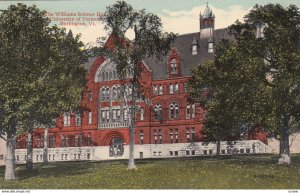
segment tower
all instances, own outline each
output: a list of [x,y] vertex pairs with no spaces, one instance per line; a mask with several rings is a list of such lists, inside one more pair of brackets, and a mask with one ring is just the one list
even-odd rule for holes
[[213,36],[213,32],[215,24],[215,16],[212,11],[212,9],[208,6],[208,2],[207,5],[204,11],[203,16],[200,12],[200,19],[199,17],[200,25],[200,38],[208,38]]

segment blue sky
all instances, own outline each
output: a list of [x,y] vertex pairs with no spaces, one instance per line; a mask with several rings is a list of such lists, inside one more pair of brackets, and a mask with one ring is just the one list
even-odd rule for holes
[[[159,15],[162,19],[164,30],[181,34],[199,31],[199,13],[204,11],[207,1],[212,9],[216,16],[216,28],[224,28],[231,24],[238,19],[242,20],[244,15],[248,13],[251,8],[256,4],[279,3],[286,7],[291,4],[294,4],[300,7],[300,0],[127,0],[125,1],[132,5],[136,9],[146,9],[147,12],[151,12]],[[0,9],[6,9],[11,4],[21,2],[30,5],[35,4],[41,9],[51,12],[87,12],[92,13],[105,11],[106,6],[113,4],[117,0],[74,0],[76,1],[69,0],[35,1],[6,1],[0,0]],[[73,33],[82,33],[82,40],[86,43],[95,41],[97,37],[105,36],[107,35],[103,29],[103,25],[99,23],[94,26],[64,26],[67,30],[72,29]],[[131,35],[129,32],[129,39]]]

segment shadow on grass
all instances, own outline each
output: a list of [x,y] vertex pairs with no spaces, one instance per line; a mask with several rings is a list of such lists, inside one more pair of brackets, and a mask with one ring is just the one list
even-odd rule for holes
[[106,160],[104,161],[79,161],[57,162],[51,162],[46,164],[40,163],[38,163],[34,164],[33,172],[29,173],[26,168],[26,165],[18,165],[16,172],[17,175],[19,180],[26,180],[26,179],[38,176],[41,177],[60,177],[76,175],[81,175],[89,173],[94,169],[92,168],[101,168],[108,167],[114,165],[122,165],[126,166],[128,161],[124,160]]
[[[24,180],[38,176],[41,177],[60,177],[76,175],[81,175],[93,172],[95,170],[100,170],[112,166],[121,166],[126,168],[129,160],[106,160],[104,161],[79,161],[57,162],[53,162],[46,164],[39,163],[34,165],[34,169],[32,173],[28,173],[25,165],[18,165],[16,169],[16,175],[19,180]],[[135,161],[138,167],[141,165],[145,165],[160,162],[164,164],[172,164],[172,162],[181,162],[185,163],[192,162],[216,162],[221,161],[226,164],[232,164],[255,165],[276,165],[278,160],[278,155],[265,155],[243,155],[209,156],[181,157],[175,158],[166,158],[144,159],[136,159]],[[292,165],[296,165],[300,164],[300,154],[294,154],[292,157]],[[4,176],[5,166],[0,166],[0,176]]]

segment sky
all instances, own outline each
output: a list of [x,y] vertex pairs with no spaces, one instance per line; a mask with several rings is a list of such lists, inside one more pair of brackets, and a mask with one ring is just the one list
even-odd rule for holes
[[[300,8],[300,0],[124,0],[128,3],[136,10],[144,9],[148,12],[156,14],[162,19],[163,29],[167,32],[172,32],[180,34],[199,32],[199,14],[204,11],[207,3],[215,15],[215,29],[225,28],[238,20],[243,21],[243,17],[252,9],[255,4],[264,5],[270,3],[278,3],[286,7],[293,4]],[[77,15],[78,20],[80,16],[80,23],[86,25],[79,25],[75,26],[76,20],[76,16],[73,17],[74,21],[67,25],[56,22],[52,22],[52,24],[56,24],[67,29],[67,30],[71,29],[74,35],[75,34],[81,33],[81,39],[84,43],[95,42],[98,37],[103,37],[107,36],[107,32],[103,30],[103,25],[98,21],[94,21],[90,23],[85,19],[97,18],[97,12],[101,14],[101,13],[105,12],[106,7],[115,3],[117,0],[57,0],[47,1],[43,0],[27,1],[20,1],[0,0],[0,9],[6,9],[10,4],[23,3],[29,5],[35,5],[40,9],[53,14],[52,18],[65,18],[61,16],[56,17],[55,12],[65,12],[78,14]],[[126,34],[130,39],[134,36],[130,33]],[[85,14],[89,15],[94,14],[94,16],[86,16]]]

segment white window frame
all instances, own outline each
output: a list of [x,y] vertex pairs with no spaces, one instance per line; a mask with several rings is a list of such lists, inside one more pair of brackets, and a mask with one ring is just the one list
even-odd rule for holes
[[92,112],[90,110],[88,113],[88,124],[92,124]]
[[163,85],[159,85],[159,95],[163,95]]
[[172,59],[170,63],[171,63],[171,73],[173,74],[177,74],[177,63],[175,58],[173,59]]
[[63,115],[64,119],[64,126],[70,126],[70,113],[64,113],[64,117]]
[[213,53],[214,51],[214,47],[213,42],[209,42],[208,45],[208,53]]
[[197,53],[197,45],[192,45],[192,55],[196,55]]

